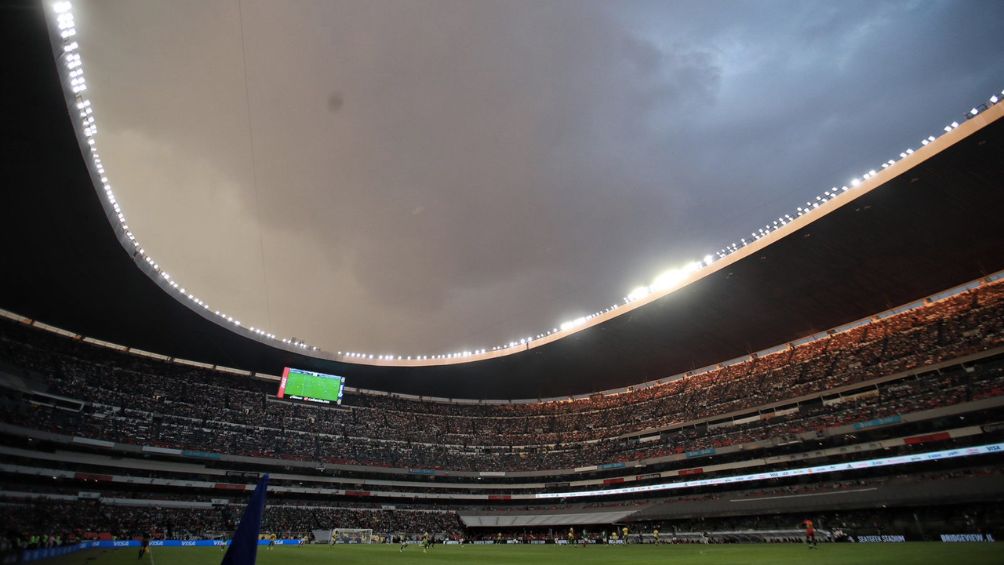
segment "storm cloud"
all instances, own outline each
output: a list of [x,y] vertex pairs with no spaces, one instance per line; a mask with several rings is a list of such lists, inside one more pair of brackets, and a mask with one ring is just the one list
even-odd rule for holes
[[132,229],[161,266],[215,307],[278,334],[303,338],[328,350],[408,354],[445,352],[509,342],[611,304],[661,271],[716,250],[805,200],[889,159],[1004,87],[999,31],[1004,28],[1004,4],[997,2],[677,2],[299,1],[230,0],[223,2],[79,1],[80,41],[99,127],[102,156]]

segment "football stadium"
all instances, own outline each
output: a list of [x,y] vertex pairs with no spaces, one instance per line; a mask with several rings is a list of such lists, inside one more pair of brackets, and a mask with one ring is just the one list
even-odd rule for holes
[[[252,324],[238,285],[207,297],[144,247],[143,221],[128,224],[112,158],[102,158],[105,71],[91,73],[88,60],[131,55],[103,45],[96,21],[111,17],[110,3],[16,0],[1,7],[3,52],[2,269],[0,273],[0,553],[5,563],[120,565],[374,563],[1004,563],[1004,402],[1004,90],[974,92],[963,107],[941,108],[948,120],[916,123],[910,147],[862,164],[847,152],[827,150],[825,160],[862,173],[808,198],[786,189],[767,207],[739,215],[742,238],[711,225],[719,243],[610,301],[516,338],[476,332],[455,351],[387,353],[390,331],[341,345],[314,331],[309,339]],[[239,20],[245,61],[269,58],[243,35],[266,19],[294,43],[300,28],[260,15],[277,6],[240,0],[223,6]],[[270,307],[323,318],[328,299],[281,291]],[[478,26],[472,13],[488,3],[454,4],[438,28],[445,36]],[[509,246],[527,247],[484,225],[491,248],[483,259],[507,267]],[[326,271],[290,260],[269,275],[309,283]],[[329,98],[326,112],[342,120],[362,104],[350,90]],[[272,145],[298,145],[249,128],[253,156],[264,160]],[[179,99],[202,96],[194,84],[169,76],[158,88]],[[596,216],[578,237],[618,238],[619,228]],[[248,115],[257,91],[250,65],[237,83]],[[165,3],[167,27],[195,25],[181,14],[194,5]],[[311,20],[330,5],[305,2],[283,6]],[[387,285],[418,285],[412,271],[390,267]],[[138,24],[132,32],[156,45],[160,29]],[[885,127],[868,123],[853,128],[863,143]],[[830,119],[818,106],[801,118],[817,124]],[[452,227],[441,222],[422,241],[435,242]],[[993,29],[1003,20],[996,7],[979,25]],[[412,318],[422,315],[405,302],[390,305]],[[407,331],[434,345],[431,317],[428,331]],[[545,296],[529,310],[544,310],[558,299]],[[434,212],[415,206],[405,215],[417,219]],[[513,25],[533,29],[539,13]],[[224,253],[208,267],[227,271]],[[374,319],[397,316],[366,306]],[[377,134],[355,130],[361,145]],[[365,219],[351,228],[367,238]],[[362,42],[376,52],[383,37]],[[816,184],[836,181],[818,170]],[[590,269],[616,269],[597,259]],[[111,132],[105,145],[122,151]],[[585,47],[570,59],[592,57]],[[297,148],[323,161],[314,148]]]

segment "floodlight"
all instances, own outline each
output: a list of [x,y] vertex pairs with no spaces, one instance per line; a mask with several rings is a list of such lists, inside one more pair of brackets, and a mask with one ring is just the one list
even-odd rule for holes
[[639,286],[635,288],[628,294],[627,298],[632,301],[638,300],[647,297],[651,292],[649,288],[645,286]]

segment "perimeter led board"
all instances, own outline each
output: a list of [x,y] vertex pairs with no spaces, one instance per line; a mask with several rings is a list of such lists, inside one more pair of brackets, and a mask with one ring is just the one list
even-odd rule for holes
[[[800,476],[815,475],[845,471],[883,467],[893,465],[914,464],[979,455],[1004,453],[1004,443],[995,443],[933,452],[921,453],[800,468],[771,471],[753,474],[720,477],[622,488],[584,491],[536,493],[530,496],[537,499],[548,498],[568,498],[617,495],[739,483]],[[676,470],[663,472],[664,477],[668,472],[678,476],[683,474]]]
[[345,379],[340,376],[330,375],[286,367],[284,370],[277,397],[308,401],[328,404],[333,402],[340,404],[342,399]]

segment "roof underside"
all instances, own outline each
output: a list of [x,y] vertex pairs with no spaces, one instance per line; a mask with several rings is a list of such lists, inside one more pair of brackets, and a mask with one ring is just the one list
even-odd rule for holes
[[1004,120],[999,120],[867,194],[769,246],[763,252],[745,258],[655,302],[555,342],[517,354],[484,361],[436,367],[384,367],[347,364],[290,353],[237,334],[197,314],[165,292],[140,270],[118,241],[97,197],[67,111],[40,3],[22,2],[0,6],[2,56],[4,125],[0,145],[4,184],[0,209],[3,251],[0,261],[0,307],[88,336],[172,356],[273,374],[292,366],[344,375],[354,387],[455,398],[533,398],[582,393],[640,383],[737,357],[840,325],[1004,269],[1004,230],[1000,229],[1004,207]]

